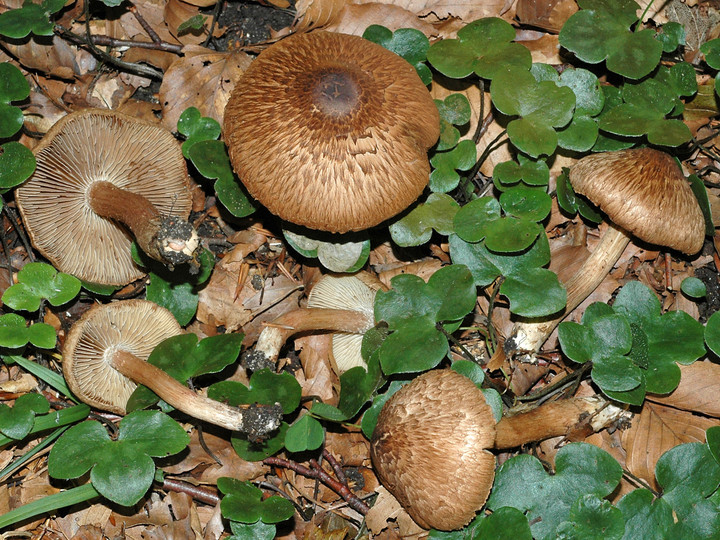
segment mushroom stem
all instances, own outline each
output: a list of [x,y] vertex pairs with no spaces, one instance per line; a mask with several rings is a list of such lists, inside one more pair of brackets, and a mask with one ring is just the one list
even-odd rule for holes
[[201,396],[179,382],[162,370],[124,350],[117,350],[112,357],[112,366],[122,374],[137,383],[147,386],[162,399],[175,408],[193,417],[230,430],[245,432],[257,437],[261,437],[279,427],[282,412],[278,406],[262,406],[241,409]]
[[506,355],[511,356],[514,352],[537,353],[559,323],[597,288],[619,259],[630,240],[628,233],[614,224],[610,223],[598,246],[585,261],[579,270],[564,284],[567,291],[567,300],[566,307],[554,317],[537,322],[522,322],[515,325],[511,336],[505,343]]
[[324,308],[300,308],[281,315],[264,328],[259,337],[253,350],[244,353],[243,360],[249,369],[253,371],[266,367],[274,367],[283,344],[293,335],[300,332],[325,330],[357,334],[362,334],[375,325],[374,319],[370,316],[361,311]]
[[187,221],[175,216],[163,216],[149,200],[141,195],[121,188],[108,181],[98,181],[93,183],[88,191],[88,201],[92,210],[101,217],[120,221],[130,229],[142,250],[152,258],[172,267],[172,266],[194,260],[199,247],[199,238],[193,226]]
[[568,435],[571,430],[579,428],[585,425],[594,432],[599,431],[608,425],[618,420],[627,413],[624,409],[611,404],[599,396],[592,397],[578,397],[546,403],[530,411],[510,416],[503,417],[496,425],[496,436],[494,445],[495,449],[507,449],[553,437]]

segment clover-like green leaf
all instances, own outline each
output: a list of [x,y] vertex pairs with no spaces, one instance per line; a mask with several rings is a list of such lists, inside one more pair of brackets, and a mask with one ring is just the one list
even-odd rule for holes
[[[185,385],[189,379],[205,374],[216,373],[236,361],[239,355],[243,338],[243,334],[222,334],[205,338],[199,341],[195,334],[189,333],[168,338],[156,346],[147,361],[169,374],[173,378]],[[126,407],[129,410],[148,407],[158,402],[159,397],[146,387],[141,385],[137,387],[131,396]]]
[[432,81],[432,74],[427,66],[424,62],[429,48],[429,40],[423,33],[416,29],[410,28],[401,28],[393,32],[383,26],[377,25],[370,25],[363,34],[363,37],[378,44],[400,56],[413,65],[424,84],[429,85]]
[[311,412],[315,415],[332,421],[339,422],[350,419],[356,415],[364,404],[371,400],[373,394],[381,380],[381,373],[379,365],[379,354],[373,353],[367,361],[367,370],[361,366],[354,367],[340,375],[340,394],[337,408],[323,403],[315,403]]
[[682,24],[672,21],[664,24],[662,26],[656,37],[662,44],[664,53],[670,53],[676,50],[680,46],[685,44],[685,29]]
[[188,265],[180,265],[171,271],[164,265],[152,259],[138,249],[137,244],[133,243],[131,250],[134,261],[148,270],[150,281],[146,288],[146,298],[171,311],[181,325],[187,325],[197,311],[199,287],[208,280],[214,267],[215,259],[214,254],[207,249],[203,250],[198,259],[200,266],[198,274],[190,274]]
[[285,448],[290,452],[300,452],[317,449],[323,444],[325,437],[325,433],[322,425],[318,420],[307,414],[297,420],[288,430],[285,439]]
[[446,39],[437,42],[430,47],[427,54],[428,61],[441,73],[452,78],[464,78],[474,72],[482,78],[493,79],[497,72],[508,66],[514,66],[526,70],[530,68],[532,62],[529,50],[521,45],[513,42],[515,38],[515,30],[510,24],[499,18],[490,17],[477,20],[463,27],[458,33],[458,39]]
[[[30,89],[28,83],[17,66],[7,63],[0,63],[0,139],[12,137],[22,127],[23,121],[23,115],[22,110],[18,107],[12,106],[10,102],[25,100],[29,95]],[[13,10],[0,14],[0,25],[4,16]],[[2,161],[12,166],[13,162],[6,159]],[[0,187],[12,187],[2,185],[6,182],[1,182]],[[2,175],[0,179],[4,179],[7,175]],[[16,149],[15,154],[20,153]]]
[[706,445],[701,443],[687,443],[676,446],[664,453],[657,462],[655,470],[657,482],[663,489],[663,500],[669,504],[673,511],[675,522],[668,538],[716,538],[720,527],[720,514],[715,503],[708,498],[718,489],[720,482],[720,466]]
[[720,38],[717,38],[707,41],[700,46],[700,50],[705,56],[705,60],[708,65],[714,69],[720,69]]
[[270,405],[279,402],[285,414],[289,414],[298,407],[301,395],[301,388],[295,377],[287,373],[274,374],[268,369],[263,369],[253,373],[247,386],[235,381],[222,381],[211,385],[208,389],[208,396],[213,399],[227,403],[233,406],[256,403]]
[[695,277],[690,277],[683,279],[681,285],[681,289],[683,293],[692,298],[697,299],[705,297],[707,293],[707,289],[704,283],[699,279]]
[[655,32],[649,29],[631,32],[629,27],[637,21],[635,12],[640,7],[632,0],[617,0],[604,2],[603,0],[585,0],[578,3],[582,9],[571,16],[564,24],[559,35],[560,45],[573,52],[582,61],[595,64],[605,60],[608,70],[631,79],[639,79],[650,73],[659,63],[663,48],[662,43],[655,39]]
[[189,149],[196,143],[201,141],[218,139],[221,133],[221,126],[215,119],[208,117],[203,117],[200,111],[195,107],[188,107],[179,117],[177,126],[178,132],[185,136],[186,140],[182,145],[182,151],[185,158],[190,159]]
[[276,526],[273,524],[266,524],[259,520],[254,523],[239,523],[234,521],[230,521],[230,527],[233,534],[226,540],[273,540],[276,536]]
[[344,273],[356,272],[364,266],[368,259],[370,251],[370,241],[368,231],[362,231],[348,235],[341,236],[326,234],[322,232],[312,231],[286,223],[283,228],[283,234],[289,245],[304,257],[317,258],[324,267],[333,272]]
[[706,438],[708,447],[713,456],[718,464],[720,464],[720,426],[712,426],[706,430]]
[[470,122],[471,116],[471,109],[470,104],[467,98],[464,94],[457,93],[448,95],[444,100],[435,99],[435,103],[440,116],[440,137],[435,147],[435,151],[444,151],[452,149],[458,144],[461,134],[456,126],[465,126]]
[[20,315],[11,313],[0,316],[0,347],[8,349],[18,349],[24,347],[29,341],[36,347],[44,349],[51,349],[55,347],[56,341],[56,334],[55,330],[51,325],[44,323],[36,323],[30,326],[27,325],[27,321]]
[[419,277],[412,275],[398,275],[391,280],[392,290],[385,292],[379,290],[375,302],[375,320],[387,322],[392,333],[383,342],[378,352],[383,371],[387,374],[420,371],[430,369],[439,363],[449,350],[447,339],[435,325],[444,321],[446,331],[454,331],[458,326],[458,322],[473,309],[476,299],[475,284],[470,272],[464,265],[449,265],[435,272],[426,283]]
[[418,205],[398,220],[392,223],[389,228],[393,241],[401,247],[405,247],[422,245],[430,240],[433,229],[444,236],[453,232],[453,218],[460,207],[454,199],[448,195],[440,193],[431,193],[425,202]]
[[29,393],[18,396],[12,408],[0,403],[0,433],[13,439],[20,440],[26,437],[34,427],[36,415],[47,413],[50,409],[49,403],[45,397],[36,393]]
[[53,447],[48,460],[48,472],[53,478],[66,479],[78,478],[90,470],[90,478],[95,489],[107,499],[125,506],[132,506],[140,500],[152,484],[155,468],[152,457],[164,457],[178,453],[189,444],[189,436],[179,424],[163,413],[156,411],[135,411],[121,420],[116,440],[111,439],[102,424],[96,421],[86,421],[70,428],[59,438]]
[[294,508],[291,502],[279,496],[272,496],[263,500],[263,492],[252,484],[228,477],[220,477],[217,482],[217,487],[224,495],[221,501],[221,510],[223,517],[240,523],[254,523],[261,519],[263,523],[277,523],[290,518],[294,513]]
[[625,519],[625,539],[650,540],[657,538],[667,538],[674,521],[671,506],[662,498],[656,499],[648,489],[637,489],[622,497],[616,504],[617,508],[621,511]]
[[68,274],[56,271],[53,267],[45,263],[36,262],[26,264],[17,274],[18,283],[8,288],[3,295],[2,300],[8,307],[17,310],[35,311],[39,309],[41,300],[46,298],[52,306],[59,306],[72,300],[80,291],[81,283],[78,279]]
[[554,273],[541,267],[547,264],[550,258],[549,245],[545,233],[539,235],[534,244],[526,251],[509,255],[488,250],[483,242],[471,243],[454,234],[449,237],[451,259],[456,263],[464,264],[469,268],[477,286],[486,287],[500,276],[506,277],[499,291],[509,299],[511,312],[527,317],[539,317],[549,315],[558,311],[564,307],[566,302],[566,292]]
[[720,312],[714,312],[709,318],[706,324],[704,335],[705,342],[710,350],[717,355],[720,356]]
[[673,311],[661,315],[659,301],[651,290],[640,282],[632,281],[624,286],[619,292],[613,305],[613,309],[627,318],[631,324],[636,324],[645,334],[647,341],[649,365],[647,371],[644,373],[648,392],[667,394],[677,387],[681,372],[675,363],[688,365],[705,354],[703,342],[703,326],[683,311]]
[[556,191],[557,201],[560,208],[569,214],[573,216],[578,213],[585,219],[593,223],[600,223],[603,219],[601,214],[595,209],[584,199],[576,196],[568,177],[568,170],[564,168],[562,174],[557,177],[556,184]]
[[562,522],[558,527],[556,532],[558,540],[620,540],[624,537],[625,525],[622,512],[606,500],[600,498],[593,494],[586,494],[577,499],[571,509],[567,521]]
[[233,173],[225,145],[222,141],[212,140],[201,140],[193,144],[187,151],[192,162],[200,174],[209,179],[215,179],[214,189],[220,201],[230,213],[237,217],[245,217],[253,213],[256,208],[251,199]]
[[10,9],[0,14],[0,35],[16,39],[21,39],[32,33],[39,36],[48,36],[53,34],[53,23],[50,19],[51,15],[61,10],[65,4],[64,0],[44,0],[40,3],[24,2],[21,8],[15,9]]
[[510,121],[507,127],[508,136],[515,146],[533,158],[544,154],[549,155],[553,153],[557,145],[557,135],[554,129],[567,125],[572,118],[575,101],[575,93],[568,87],[559,85],[550,81],[537,81],[529,71],[516,68],[509,68],[496,72],[491,89],[492,101],[499,111],[510,116],[520,116],[520,118]]
[[236,432],[231,435],[231,443],[236,453],[243,459],[247,461],[260,461],[280,451],[284,446],[285,436],[290,426],[287,422],[282,422],[277,431],[273,433],[271,437],[266,439],[261,442],[251,441],[243,434]]
[[[36,160],[34,154],[27,148],[21,144],[15,141],[10,141],[0,147],[0,190],[8,189],[15,186],[19,185],[32,175],[36,166]],[[0,127],[4,121],[0,118]]]
[[522,186],[509,189],[501,194],[500,199],[500,203],[505,214],[531,222],[539,222],[543,220],[550,214],[552,203],[551,197],[542,189],[525,187]]
[[474,141],[470,140],[462,140],[453,149],[443,152],[436,152],[434,156],[430,160],[433,170],[430,175],[429,184],[431,190],[436,193],[446,193],[454,189],[459,185],[460,177],[456,170],[467,171],[474,166],[477,158],[476,153],[476,147]]
[[382,408],[389,398],[403,386],[409,382],[409,380],[404,380],[392,380],[384,393],[377,395],[374,399],[372,404],[365,412],[362,419],[361,426],[363,432],[368,439],[372,439],[372,434],[376,426],[378,417]]
[[504,191],[510,187],[518,185],[521,182],[528,186],[547,186],[549,182],[549,169],[545,160],[532,160],[522,155],[518,155],[518,162],[512,161],[502,162],[496,165],[493,170],[493,180],[498,190]]
[[539,540],[554,539],[557,527],[570,517],[572,507],[580,496],[593,495],[600,498],[607,496],[615,489],[622,475],[622,468],[607,452],[587,443],[572,443],[560,449],[555,460],[555,473],[552,477],[545,471],[539,460],[529,455],[520,455],[512,458],[503,464],[497,472],[494,486],[487,505],[493,511],[505,506],[516,508],[527,516],[530,523],[533,536]]

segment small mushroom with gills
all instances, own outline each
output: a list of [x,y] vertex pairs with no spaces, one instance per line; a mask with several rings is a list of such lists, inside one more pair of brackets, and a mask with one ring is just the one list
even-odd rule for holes
[[579,160],[570,170],[569,178],[575,192],[584,196],[599,207],[607,215],[610,225],[600,242],[578,271],[564,284],[567,290],[567,303],[565,309],[556,316],[537,322],[516,323],[510,338],[505,341],[505,352],[510,356],[515,353],[537,353],[560,321],[596,289],[618,260],[633,236],[651,244],[663,246],[692,256],[702,249],[705,233],[705,221],[698,202],[674,158],[660,151],[648,148],[638,148],[590,155]]
[[258,439],[278,428],[282,411],[279,405],[266,406],[260,405],[243,408],[232,407],[197,394],[158,368],[144,361],[162,340],[182,333],[182,329],[168,310],[146,300],[128,300],[93,307],[80,317],[70,330],[63,348],[63,371],[69,387],[78,398],[93,407],[119,414],[125,414],[127,401],[138,383],[145,385],[167,403],[190,416],[231,430],[245,432],[251,439]]
[[312,229],[342,233],[370,228],[398,214],[415,201],[427,185],[429,177],[428,149],[434,145],[440,134],[439,113],[430,94],[413,67],[401,57],[374,43],[357,36],[321,31],[291,35],[268,47],[255,59],[237,83],[225,109],[223,131],[232,165],[249,192],[272,213],[289,222]]
[[381,409],[371,440],[371,457],[376,474],[381,482],[401,504],[417,524],[426,529],[452,530],[464,527],[484,505],[493,484],[496,457],[488,450],[510,448],[552,437],[566,435],[584,421],[595,432],[626,415],[624,410],[609,404],[600,397],[574,398],[546,403],[531,411],[504,417],[497,424],[482,391],[468,378],[450,369],[430,371],[419,376],[392,395]]
[[374,300],[376,292],[385,286],[375,277],[362,271],[353,275],[338,276],[325,275],[315,284],[308,297],[307,307],[294,310],[284,314],[267,324],[261,333],[253,349],[243,353],[243,364],[252,371],[268,367],[274,370],[282,345],[294,334],[310,331],[333,331],[331,357],[333,367],[338,375],[356,366],[365,366],[360,351],[363,334],[375,325],[374,314]]
[[91,283],[122,286],[145,275],[132,261],[130,250],[132,238],[128,233],[129,229],[143,251],[169,267],[183,263],[195,264],[200,247],[197,232],[187,220],[191,207],[190,181],[179,145],[170,131],[111,110],[85,109],[67,115],[55,124],[34,150],[38,166],[33,176],[16,190],[16,200],[33,245],[58,269]]

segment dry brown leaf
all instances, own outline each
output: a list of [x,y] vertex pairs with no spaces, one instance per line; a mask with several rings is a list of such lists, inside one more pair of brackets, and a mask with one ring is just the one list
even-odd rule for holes
[[402,28],[415,28],[430,38],[437,35],[431,24],[419,18],[413,13],[395,4],[377,3],[368,3],[364,4],[348,3],[337,15],[335,22],[328,24],[324,29],[330,31],[362,36],[369,25],[379,24],[393,31]]
[[381,486],[377,490],[378,496],[375,502],[366,516],[366,523],[368,528],[374,535],[378,535],[384,530],[388,528],[395,529],[399,537],[405,539],[425,538],[428,533],[416,524],[391,493]]
[[705,430],[712,426],[720,425],[718,420],[698,416],[688,412],[646,401],[643,406],[640,414],[635,415],[630,428],[622,433],[622,442],[627,454],[626,465],[629,471],[641,478],[657,489],[658,487],[655,478],[655,465],[662,454],[671,448],[679,444],[691,442],[705,442]]
[[437,259],[425,259],[425,260],[409,263],[391,268],[378,274],[378,278],[386,287],[390,288],[390,282],[393,277],[400,274],[411,274],[420,277],[427,282],[431,275],[442,267],[442,263]]
[[196,5],[192,5],[181,0],[168,0],[165,5],[164,14],[164,19],[171,34],[180,42],[185,45],[199,45],[205,41],[208,31],[206,23],[198,30],[192,29],[181,33],[177,31],[180,25],[192,18],[200,14],[200,10]]
[[346,0],[299,0],[295,3],[297,23],[294,25],[297,32],[304,32],[314,28],[321,28],[337,21],[340,13],[346,4]]
[[518,0],[516,7],[516,12],[518,21],[525,25],[533,27],[541,28],[550,32],[558,33],[567,19],[574,13],[578,11],[578,7],[575,0],[547,0],[543,1],[535,0]]
[[647,399],[659,403],[688,411],[696,412],[715,417],[720,419],[720,401],[718,397],[720,393],[720,366],[708,360],[696,362],[687,366],[680,365],[681,379],[677,388],[667,396],[648,394]]
[[[21,40],[3,41],[2,46],[26,68],[36,70],[47,75],[64,79],[70,79],[88,72],[87,68],[95,69],[95,62],[91,66],[84,64],[85,72],[77,63],[78,52],[76,48],[58,36],[46,37],[32,35]],[[17,2],[18,8],[23,2]],[[6,0],[9,4],[12,0]]]
[[531,52],[532,60],[535,63],[546,63],[552,65],[557,65],[562,64],[562,60],[560,56],[560,49],[558,36],[534,31],[525,31],[521,37],[525,39],[515,38]]
[[[460,19],[466,24],[484,17],[500,17],[508,21],[512,20],[515,14],[514,0],[486,0],[482,2],[475,0],[388,0],[384,3],[396,5],[430,22],[441,21],[452,18]],[[360,4],[374,2],[378,0],[357,0],[353,3]]]
[[344,466],[358,467],[370,465],[370,444],[367,438],[360,432],[352,432],[344,431],[340,432],[330,431],[326,431],[325,448]]
[[218,52],[195,45],[190,45],[183,48],[185,56],[172,63],[165,74],[159,92],[159,97],[163,112],[163,124],[169,129],[174,130],[180,116],[185,109],[192,106],[197,107],[204,116],[210,117],[222,123],[224,108],[237,81],[253,60],[245,53],[237,50],[228,52]]
[[317,396],[323,402],[333,406],[337,406],[339,396],[335,388],[339,385],[338,377],[332,369],[329,358],[330,352],[330,335],[312,335],[295,339],[295,349],[301,351],[299,355],[303,368],[302,373],[296,373],[296,377],[302,388],[302,396]]

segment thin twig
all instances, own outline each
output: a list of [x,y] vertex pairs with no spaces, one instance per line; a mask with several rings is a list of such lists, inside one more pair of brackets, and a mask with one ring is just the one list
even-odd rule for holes
[[162,41],[159,36],[151,26],[144,18],[137,8],[132,2],[127,9],[132,13],[135,18],[145,31],[154,43],[161,43]]
[[180,480],[168,478],[163,479],[162,489],[175,492],[188,494],[194,499],[209,505],[215,506],[220,502],[221,498],[216,491],[202,486],[197,486]]
[[555,391],[560,389],[569,384],[577,384],[582,378],[587,371],[589,371],[592,366],[592,362],[588,361],[578,369],[571,373],[533,393],[525,396],[519,396],[515,398],[519,401],[532,401],[537,400]]
[[211,23],[209,28],[207,37],[201,46],[208,47],[212,39],[214,30],[221,13],[222,9],[225,0],[218,0],[215,5],[212,15]]
[[[90,39],[94,45],[112,47],[110,48],[129,47],[140,48],[163,51],[179,54],[182,52],[183,45],[166,42],[152,42],[129,40],[118,39],[105,35],[91,35]],[[84,36],[79,35],[72,32],[59,25],[56,25],[56,31],[62,37],[71,41],[84,45],[88,45],[88,39]],[[103,60],[107,56],[101,51]]]
[[5,212],[13,227],[16,231],[26,251],[28,258],[33,263],[36,259],[31,246],[30,242],[25,234],[24,230],[20,226],[15,212],[12,208],[8,206],[4,198],[0,194],[0,202],[2,205],[2,210]]
[[369,506],[354,494],[346,483],[342,483],[331,477],[324,469],[323,470],[315,459],[310,460],[311,469],[299,463],[275,457],[270,457],[263,460],[264,464],[290,469],[297,473],[312,479],[317,479],[342,497],[352,509],[365,516],[369,510]]

